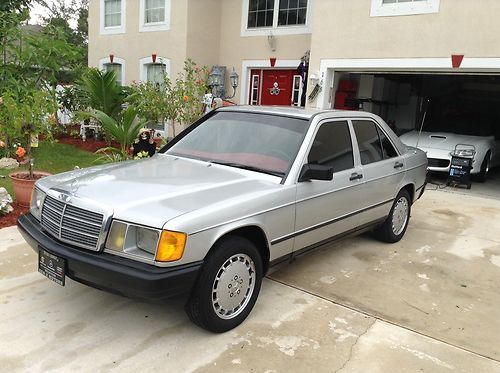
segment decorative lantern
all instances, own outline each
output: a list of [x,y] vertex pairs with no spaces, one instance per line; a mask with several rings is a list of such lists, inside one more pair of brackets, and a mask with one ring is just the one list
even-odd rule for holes
[[235,71],[234,66],[232,70],[232,71],[229,77],[230,81],[230,83],[233,89],[235,89],[238,85],[239,81],[239,77],[237,73]]

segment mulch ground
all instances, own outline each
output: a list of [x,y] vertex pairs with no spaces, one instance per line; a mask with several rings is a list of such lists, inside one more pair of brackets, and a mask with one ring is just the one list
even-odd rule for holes
[[10,205],[12,206],[14,210],[10,213],[4,216],[0,217],[0,229],[3,228],[11,226],[16,224],[17,218],[21,215],[27,213],[29,209],[29,207],[25,207],[21,206],[16,202],[14,202]]
[[[105,141],[101,141],[93,139],[88,139],[84,142],[81,138],[69,137],[62,137],[57,139],[59,143],[71,145],[83,150],[90,152],[94,152],[99,149],[107,147],[110,145]],[[119,149],[119,144],[113,142],[111,145]]]
[[[58,138],[58,142],[61,143],[71,145],[88,152],[94,152],[101,148],[107,147],[110,145],[104,141],[100,141],[93,139],[88,139],[84,141],[80,138],[76,138],[67,136],[69,137],[64,137]],[[4,216],[0,217],[0,229],[11,226],[16,224],[17,219],[19,216],[28,212],[29,208],[21,206],[15,202],[11,204],[14,210],[10,213]],[[112,146],[119,148],[118,143],[112,143]]]

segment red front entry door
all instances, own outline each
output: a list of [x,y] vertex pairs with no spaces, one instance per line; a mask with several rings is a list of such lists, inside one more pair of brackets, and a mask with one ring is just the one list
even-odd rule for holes
[[262,78],[261,103],[263,105],[272,105],[291,106],[293,76],[296,70],[263,70]]

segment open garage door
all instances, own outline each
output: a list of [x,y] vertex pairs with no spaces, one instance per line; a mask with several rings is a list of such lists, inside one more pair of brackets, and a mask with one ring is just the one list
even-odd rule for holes
[[372,112],[380,116],[388,123],[407,145],[418,146],[428,153],[430,170],[447,175],[450,167],[451,158],[450,153],[457,144],[469,144],[475,146],[475,154],[472,172],[476,181],[488,180],[488,185],[500,199],[500,121],[500,75],[492,74],[475,74],[379,72],[336,72],[335,96],[332,102],[334,107],[342,109],[360,110]]

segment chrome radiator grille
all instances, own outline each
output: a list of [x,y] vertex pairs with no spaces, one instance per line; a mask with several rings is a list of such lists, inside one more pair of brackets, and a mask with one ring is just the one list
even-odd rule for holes
[[81,247],[96,250],[98,249],[99,236],[103,225],[104,215],[100,213],[86,210],[66,203],[49,196],[46,196],[42,209],[41,220],[42,225],[49,233],[65,242]]

